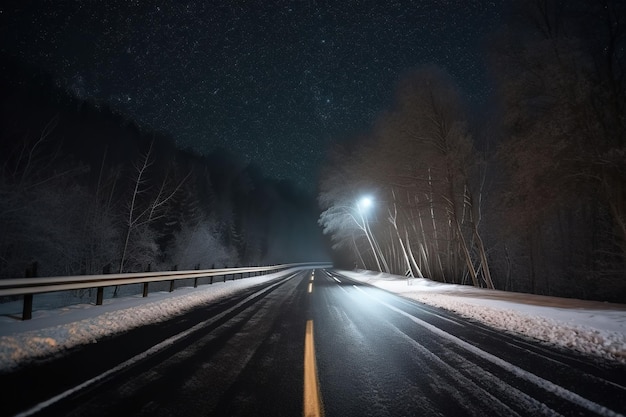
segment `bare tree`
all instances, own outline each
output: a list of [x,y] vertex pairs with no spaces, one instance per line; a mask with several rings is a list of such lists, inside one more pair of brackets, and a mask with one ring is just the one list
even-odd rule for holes
[[151,142],[147,152],[143,154],[135,168],[135,175],[133,181],[133,189],[127,206],[124,227],[124,236],[119,266],[119,273],[124,272],[126,265],[131,238],[134,237],[135,248],[137,258],[144,258],[147,252],[148,256],[144,259],[150,259],[156,251],[156,247],[154,234],[149,228],[150,224],[163,216],[168,204],[174,197],[182,185],[190,175],[190,173],[172,188],[166,174],[153,198],[148,195],[151,188],[148,176],[148,170],[153,163],[152,156],[153,142]]
[[21,276],[27,263],[38,262],[40,274],[58,275],[76,273],[80,271],[79,262],[83,249],[82,242],[74,237],[80,236],[81,209],[87,199],[86,187],[76,184],[76,178],[88,169],[82,165],[69,165],[61,156],[59,144],[54,142],[54,135],[59,119],[57,114],[44,125],[40,134],[33,136],[27,133],[15,142],[14,146],[3,155],[0,176],[0,276]]
[[[471,168],[476,159],[461,102],[452,84],[445,74],[433,67],[416,72],[407,78],[399,85],[395,108],[381,121],[378,132],[379,146],[377,153],[387,162],[380,177],[397,188],[405,189],[409,197],[404,205],[405,209],[415,213],[404,215],[405,219],[419,220],[420,233],[416,233],[413,239],[422,243],[420,254],[428,259],[430,271],[439,270],[441,278],[445,280],[446,270],[450,270],[453,276],[457,275],[456,261],[462,260],[474,286],[494,287],[489,275],[489,269],[481,240],[477,239],[480,256],[477,262],[473,259],[472,246],[476,240],[467,238],[479,236],[471,189],[469,185]],[[444,244],[451,249],[443,253],[439,246]],[[423,221],[423,217],[430,219],[428,225]],[[445,263],[440,257],[446,256]],[[397,201],[394,192],[392,198]]]
[[[347,152],[339,152],[321,183],[319,201],[325,209],[319,221],[337,244],[357,248],[354,230],[361,230],[369,245],[378,269],[403,274],[409,269],[415,276],[423,276],[423,269],[432,272],[431,278],[445,280],[448,275],[455,282],[462,282],[463,271],[471,277],[473,285],[493,288],[486,256],[478,227],[480,215],[475,212],[480,205],[474,204],[470,184],[471,167],[476,161],[461,102],[452,84],[445,74],[433,67],[414,72],[398,85],[394,107],[381,116],[371,137],[371,141]],[[365,222],[351,208],[357,197],[354,192],[368,189],[377,191],[376,207],[388,214],[386,222]],[[474,250],[480,254],[476,260],[473,254]]]

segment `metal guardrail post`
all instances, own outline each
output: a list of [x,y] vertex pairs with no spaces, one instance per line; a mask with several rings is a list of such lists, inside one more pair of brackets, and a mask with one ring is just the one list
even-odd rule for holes
[[[104,287],[99,287],[97,288],[96,301],[96,305],[102,305],[103,303],[103,295]],[[105,274],[110,274],[111,272],[111,266],[113,266],[109,263],[103,267],[102,273]]]
[[176,281],[195,278],[194,283],[197,283],[197,278],[210,277],[210,284],[214,283],[214,277],[222,277],[223,282],[228,281],[228,276],[232,273],[232,280],[236,280],[238,273],[241,278],[268,274],[294,267],[303,268],[308,268],[312,265],[319,267],[330,267],[332,264],[310,263],[290,264],[255,267],[241,267],[217,269],[213,268],[205,271],[183,271],[179,273],[167,272],[158,272],[126,273],[110,274],[111,264],[104,266],[102,275],[84,276],[65,276],[37,278],[37,263],[26,269],[25,278],[11,278],[0,280],[0,296],[14,296],[19,295],[23,296],[23,303],[22,320],[32,319],[33,299],[34,294],[89,288],[90,289],[97,288],[96,305],[103,305],[104,288],[114,286],[133,284],[143,284],[143,297],[147,297],[149,282],[165,282],[170,281],[170,291],[174,291]]
[[22,320],[28,320],[32,319],[33,294],[27,294],[25,295],[24,296],[23,305]]
[[[33,294],[25,294],[24,296],[23,303],[22,320],[28,320],[32,319]],[[29,278],[37,277],[37,273],[38,263],[34,262],[26,269],[24,277]]]
[[[175,288],[175,280],[171,280],[170,283],[169,292],[173,292]],[[178,265],[174,265],[173,270],[176,271],[178,270]]]

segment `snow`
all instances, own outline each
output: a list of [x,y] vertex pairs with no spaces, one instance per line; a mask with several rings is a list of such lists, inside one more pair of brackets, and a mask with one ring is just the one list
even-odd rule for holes
[[[277,273],[225,282],[219,282],[209,285],[202,285],[197,288],[189,287],[177,288],[172,294],[168,291],[150,292],[148,298],[143,298],[141,294],[105,299],[102,306],[97,306],[92,303],[82,303],[60,308],[38,309],[42,307],[57,306],[60,298],[67,300],[71,298],[68,293],[51,293],[34,296],[34,309],[32,319],[28,321],[19,320],[22,305],[21,301],[0,304],[0,372],[9,370],[33,360],[54,355],[62,355],[64,351],[76,346],[92,343],[97,343],[98,339],[117,334],[145,325],[164,321],[191,308],[227,297],[247,288],[284,277],[286,270]],[[122,288],[129,292],[133,286],[129,285]]]
[[[573,349],[584,353],[626,364],[626,305],[558,298],[480,289],[466,286],[443,284],[424,279],[411,279],[385,274],[362,271],[339,271],[345,276],[424,303],[453,311],[463,316],[512,333],[519,334],[549,344]],[[96,306],[91,302],[83,302],[63,307],[71,297],[66,293],[54,293],[34,296],[35,308],[32,321],[20,321],[21,301],[0,304],[0,371],[6,371],[33,360],[51,355],[60,355],[68,349],[83,344],[96,343],[99,339],[150,323],[160,322],[201,304],[213,302],[255,285],[279,279],[286,274],[281,273],[205,285],[179,288],[172,293],[165,291],[151,292],[147,298],[128,294],[133,286],[124,287],[127,294],[114,298],[107,295],[102,306]]]
[[586,354],[626,364],[626,305],[610,303],[544,296],[474,288],[469,286],[445,284],[421,278],[408,279],[392,275],[367,271],[341,271],[341,273],[351,279],[366,283],[420,302],[452,311],[462,316],[510,333],[524,336],[546,344],[570,349]]

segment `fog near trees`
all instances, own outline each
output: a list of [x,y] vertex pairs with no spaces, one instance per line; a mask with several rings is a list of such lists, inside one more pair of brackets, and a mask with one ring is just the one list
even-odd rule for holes
[[[496,82],[492,108],[480,112],[470,109],[443,69],[427,66],[406,75],[397,85],[393,106],[381,115],[374,128],[364,136],[338,145],[330,151],[318,198],[324,211],[319,222],[332,240],[344,265],[427,277],[442,281],[515,291],[626,302],[626,25],[626,6],[620,1],[516,1],[505,24],[489,44],[490,68]],[[374,196],[374,206],[365,212],[357,204],[359,197],[366,194]],[[358,226],[362,215],[372,233]]]
[[260,169],[221,149],[203,156],[190,151],[177,149],[171,138],[142,128],[103,105],[78,100],[57,89],[49,77],[32,68],[5,61],[3,65],[0,161],[0,277],[19,277],[32,274],[43,276],[128,272],[258,265],[327,259],[316,221],[317,213],[314,199],[293,187],[290,183],[266,178]]

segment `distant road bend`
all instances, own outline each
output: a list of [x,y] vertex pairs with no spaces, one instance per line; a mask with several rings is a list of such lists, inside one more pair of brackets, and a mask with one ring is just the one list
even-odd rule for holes
[[148,326],[74,351],[65,357],[0,376],[4,395],[2,415],[111,416],[400,416],[620,416],[626,413],[626,367],[594,362],[577,354],[554,350],[463,319],[448,312],[405,299],[376,288],[354,282],[333,270],[314,270],[288,274],[157,325]]

